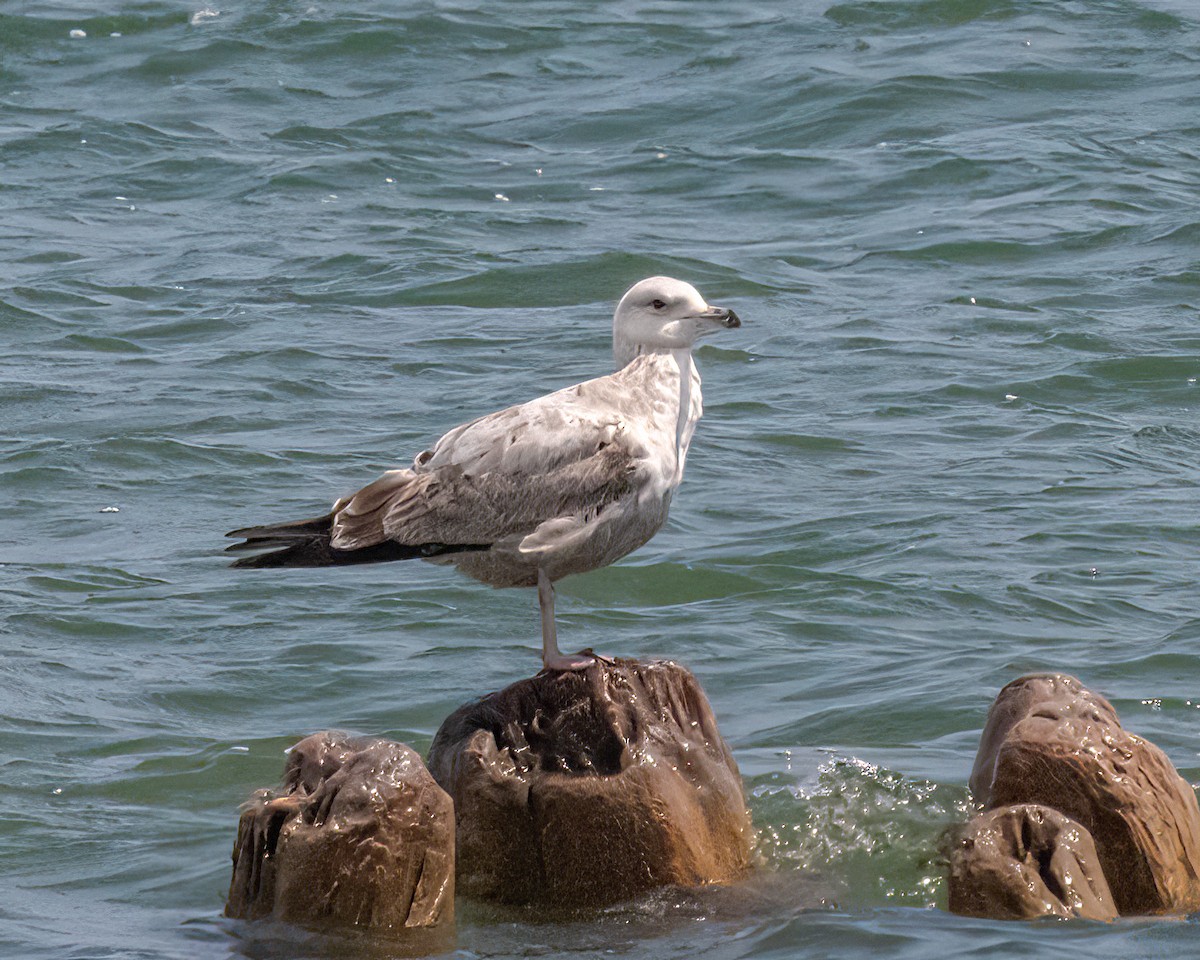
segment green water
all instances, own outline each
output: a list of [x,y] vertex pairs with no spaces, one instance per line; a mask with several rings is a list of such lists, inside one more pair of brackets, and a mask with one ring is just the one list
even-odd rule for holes
[[706,405],[668,528],[622,564],[559,584],[563,646],[678,658],[701,678],[742,769],[759,833],[763,870],[745,889],[660,894],[598,914],[554,921],[460,901],[459,955],[684,957],[1195,956],[1200,940],[1189,921],[1021,925],[948,916],[938,836],[968,809],[967,778],[987,706],[1002,684],[1028,670],[1064,669],[1111,698],[1128,726],[1162,746],[1190,781],[1199,779],[1196,676],[1200,349],[1200,11],[1184,0],[881,0],[877,2],[341,3],[14,2],[0,6],[0,889],[0,954],[23,958],[391,956],[397,946],[364,938],[318,941],[291,929],[221,919],[239,802],[279,777],[285,748],[311,730],[338,727],[405,740],[423,751],[454,706],[534,671],[540,637],[531,591],[496,591],[425,564],[248,575],[225,566],[221,533],[263,519],[310,516],[468,418],[608,370],[610,309],[628,284],[657,272],[685,278],[746,323],[699,349]]

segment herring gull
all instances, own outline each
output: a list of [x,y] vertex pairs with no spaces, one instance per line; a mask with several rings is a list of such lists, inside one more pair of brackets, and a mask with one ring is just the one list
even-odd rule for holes
[[459,425],[414,459],[412,467],[392,470],[350,496],[337,501],[329,514],[314,519],[243,528],[227,535],[244,540],[227,549],[256,552],[233,563],[235,567],[317,567],[419,558],[455,565],[462,572],[494,587],[538,587],[545,670],[581,670],[593,662],[591,655],[562,655],[556,639],[553,583],[563,577],[604,567],[646,543],[666,521],[673,493],[681,481],[690,440],[702,412],[700,377],[691,353],[697,339],[720,329],[741,326],[734,311],[709,305],[690,283],[656,276],[636,283],[620,300],[613,317],[613,347],[616,371]]

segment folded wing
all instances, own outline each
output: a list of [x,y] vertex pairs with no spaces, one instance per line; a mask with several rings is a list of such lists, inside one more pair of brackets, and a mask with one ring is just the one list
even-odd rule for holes
[[552,549],[556,535],[575,540],[611,505],[635,493],[639,451],[628,449],[620,418],[610,411],[599,413],[580,397],[583,384],[473,421],[449,432],[432,449],[418,456],[412,469],[392,470],[351,496],[338,502],[327,516],[299,522],[248,528],[230,533],[245,540],[228,549],[259,552],[236,563],[241,566],[307,566],[370,562],[488,550],[500,544],[515,551],[526,537],[537,551]]

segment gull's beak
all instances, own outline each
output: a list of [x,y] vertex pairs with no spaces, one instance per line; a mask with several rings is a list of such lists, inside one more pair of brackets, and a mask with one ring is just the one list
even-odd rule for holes
[[705,311],[697,315],[699,318],[713,322],[728,329],[737,328],[741,326],[740,318],[733,310],[725,308],[709,305]]

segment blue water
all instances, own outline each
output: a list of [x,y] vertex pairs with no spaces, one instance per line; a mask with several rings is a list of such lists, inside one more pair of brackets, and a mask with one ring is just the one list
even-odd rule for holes
[[1191,782],[1199,779],[1196,578],[1200,371],[1200,11],[1184,0],[943,0],[548,3],[113,2],[14,0],[0,7],[0,897],[0,953],[12,958],[391,957],[398,945],[221,919],[239,802],[280,776],[285,748],[308,732],[335,726],[427,746],[442,718],[463,701],[532,673],[539,661],[533,593],[495,590],[422,564],[256,574],[229,570],[220,552],[224,530],[267,519],[311,516],[465,419],[608,370],[610,309],[631,282],[658,272],[685,278],[746,322],[698,350],[707,404],[668,528],[622,564],[559,584],[563,646],[678,658],[701,678],[741,767],[757,825],[762,869],[744,889],[660,894],[595,915],[552,922],[460,901],[458,955],[683,957],[1196,956],[1200,935],[1189,921],[1011,925],[948,916],[938,837],[969,809],[966,781],[988,704],[1003,683],[1033,669],[1069,671],[1114,701],[1127,726],[1161,745]]

